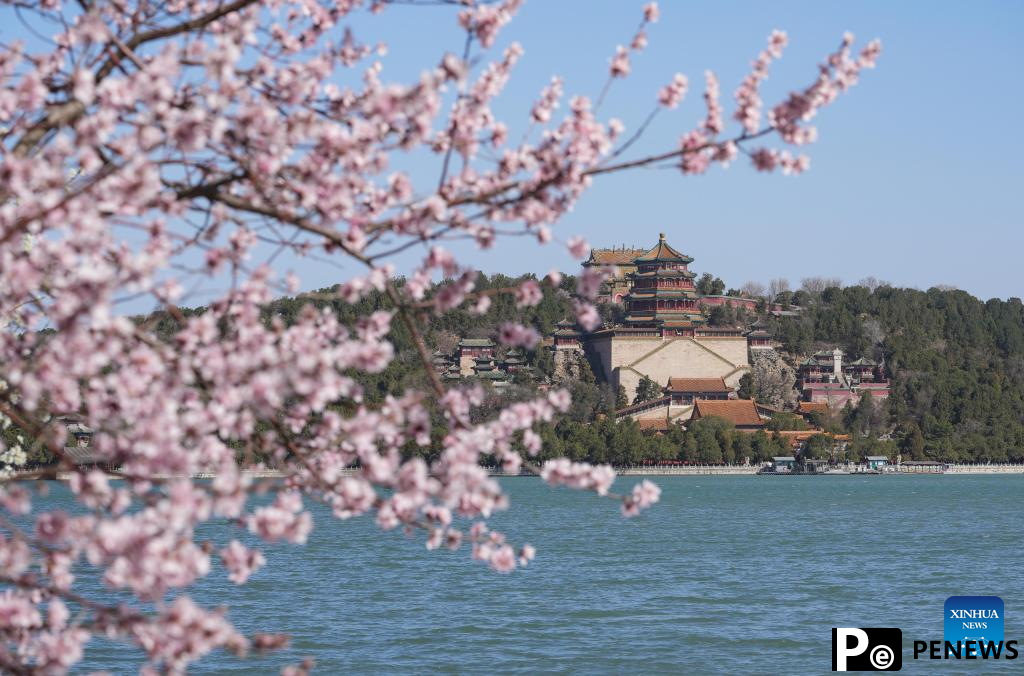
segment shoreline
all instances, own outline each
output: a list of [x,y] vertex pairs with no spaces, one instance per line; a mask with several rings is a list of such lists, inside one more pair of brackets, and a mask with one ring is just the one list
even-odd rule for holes
[[[755,476],[760,466],[723,466],[717,465],[697,466],[638,466],[614,468],[617,476]],[[878,476],[929,475],[969,474],[978,475],[1009,474],[1024,474],[1024,464],[962,465],[950,464],[944,472],[887,471]],[[259,469],[255,470],[241,470],[241,474],[251,479],[281,479],[287,476],[285,472],[278,470]],[[524,471],[517,474],[490,469],[488,473],[490,477],[533,477],[536,475]],[[190,479],[215,479],[217,474],[211,472],[193,474]],[[59,472],[56,476],[57,481],[69,481],[71,472]],[[354,469],[342,470],[342,476],[354,476],[358,470]],[[177,475],[152,477],[158,480],[166,480],[184,477]]]

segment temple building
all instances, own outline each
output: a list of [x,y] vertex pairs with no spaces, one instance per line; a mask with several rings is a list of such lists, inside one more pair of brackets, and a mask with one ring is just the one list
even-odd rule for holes
[[620,304],[628,293],[630,284],[628,275],[636,271],[635,259],[645,253],[647,249],[634,249],[623,246],[619,248],[603,249],[592,249],[590,257],[582,263],[583,267],[608,267],[612,269],[612,276],[602,284],[598,300]]
[[458,361],[457,359],[437,349],[433,354],[431,358],[432,364],[434,369],[442,379],[448,381],[459,380],[461,376]]
[[733,423],[737,431],[753,432],[764,429],[764,423],[758,412],[754,401],[738,399],[725,401],[705,400],[698,400],[694,407],[690,421],[693,422],[702,418],[715,417],[721,418]]
[[499,388],[505,387],[509,384],[510,380],[508,373],[498,367],[497,363],[493,356],[481,355],[474,358],[473,377],[490,382],[494,387]]
[[568,320],[563,320],[557,323],[555,331],[551,334],[552,338],[552,348],[555,350],[578,350],[582,349],[581,338],[582,334],[577,328],[575,322]]
[[671,405],[676,406],[689,405],[700,399],[709,400],[727,400],[733,391],[722,378],[673,378],[669,379],[668,385],[663,389],[664,393],[671,398]]
[[673,335],[693,335],[693,329],[706,323],[694,282],[695,274],[687,269],[693,259],[668,245],[662,232],[656,246],[634,260],[636,271],[629,273],[630,290],[625,299],[626,314],[625,323],[629,327],[658,329]]
[[495,356],[496,345],[490,338],[465,338],[459,341],[457,348],[457,360],[460,375],[465,376],[473,375],[476,372],[475,367],[477,357],[485,357],[491,359]]
[[756,326],[746,333],[748,344],[750,350],[769,350],[774,349],[774,344],[771,335],[767,330],[755,325]]
[[[729,389],[735,388],[741,376],[749,370],[748,342],[741,327],[713,327],[708,325],[689,265],[693,259],[670,245],[662,233],[657,243],[650,249],[634,253],[631,271],[624,272],[625,292],[623,299],[625,318],[621,325],[608,327],[587,335],[584,344],[597,376],[616,387],[623,386],[628,397],[632,397],[641,378],[647,376],[658,383],[668,383],[670,378],[703,378],[722,379]],[[590,259],[600,260],[594,252]],[[624,264],[618,269],[629,270]]]
[[525,356],[519,349],[511,349],[506,353],[505,357],[500,361],[500,368],[510,375],[521,372],[529,372],[532,368],[525,362]]
[[799,364],[798,385],[806,402],[824,403],[833,408],[840,408],[850,401],[856,402],[865,391],[870,392],[875,399],[883,399],[889,396],[889,381],[885,378],[880,364],[862,357],[858,359],[844,364],[842,349],[837,349],[815,353]]

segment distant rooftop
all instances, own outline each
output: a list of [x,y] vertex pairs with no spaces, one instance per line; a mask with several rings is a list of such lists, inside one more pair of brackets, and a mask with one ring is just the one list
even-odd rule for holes
[[663,261],[675,261],[688,263],[693,261],[693,258],[682,253],[667,244],[664,233],[660,233],[658,243],[652,248],[636,259],[638,263],[644,262]]
[[763,421],[759,415],[754,401],[738,399],[739,400],[696,400],[693,417],[698,419],[708,417],[718,417],[728,420],[738,427],[742,426],[751,427],[763,427]]
[[666,389],[670,391],[677,392],[710,393],[730,392],[732,388],[728,387],[723,378],[670,378]]
[[582,264],[585,266],[616,265],[627,265],[632,264],[633,260],[645,253],[646,249],[627,248],[623,246],[622,248],[600,249],[592,249],[589,259]]
[[465,338],[460,340],[459,345],[461,347],[495,347],[496,345],[490,338]]

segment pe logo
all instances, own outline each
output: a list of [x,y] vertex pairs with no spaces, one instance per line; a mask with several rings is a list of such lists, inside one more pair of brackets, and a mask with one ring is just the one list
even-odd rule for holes
[[947,599],[944,605],[944,642],[955,647],[959,641],[963,647],[964,657],[978,657],[981,644],[987,646],[991,641],[998,646],[1004,639],[1004,602],[999,596],[952,596]]
[[832,671],[900,671],[902,666],[902,631],[897,628],[832,628]]

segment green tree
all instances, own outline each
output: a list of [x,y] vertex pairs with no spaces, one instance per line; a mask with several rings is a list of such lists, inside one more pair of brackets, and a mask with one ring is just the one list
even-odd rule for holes
[[735,462],[742,463],[746,461],[753,461],[752,434],[743,432],[738,432],[733,435],[732,454]]
[[903,455],[912,460],[922,460],[926,459],[924,438],[920,428],[916,425],[912,425],[910,433],[905,436],[902,451]]
[[801,452],[802,457],[806,459],[826,459],[831,457],[831,452],[833,444],[831,436],[824,434],[815,434],[808,439]]
[[786,412],[773,413],[772,418],[765,424],[766,429],[772,431],[802,431],[808,429],[807,423],[800,416]]
[[621,409],[627,407],[629,404],[628,399],[628,395],[623,385],[619,385],[616,391],[616,396],[615,403],[617,409]]
[[723,280],[708,273],[704,273],[697,281],[695,286],[701,295],[723,295],[725,291],[726,286]]
[[748,371],[741,376],[737,392],[739,398],[748,400],[753,398],[754,390],[754,383],[752,374]]
[[660,398],[662,395],[662,389],[651,379],[646,375],[641,377],[636,389],[636,395],[633,401],[634,405]]

